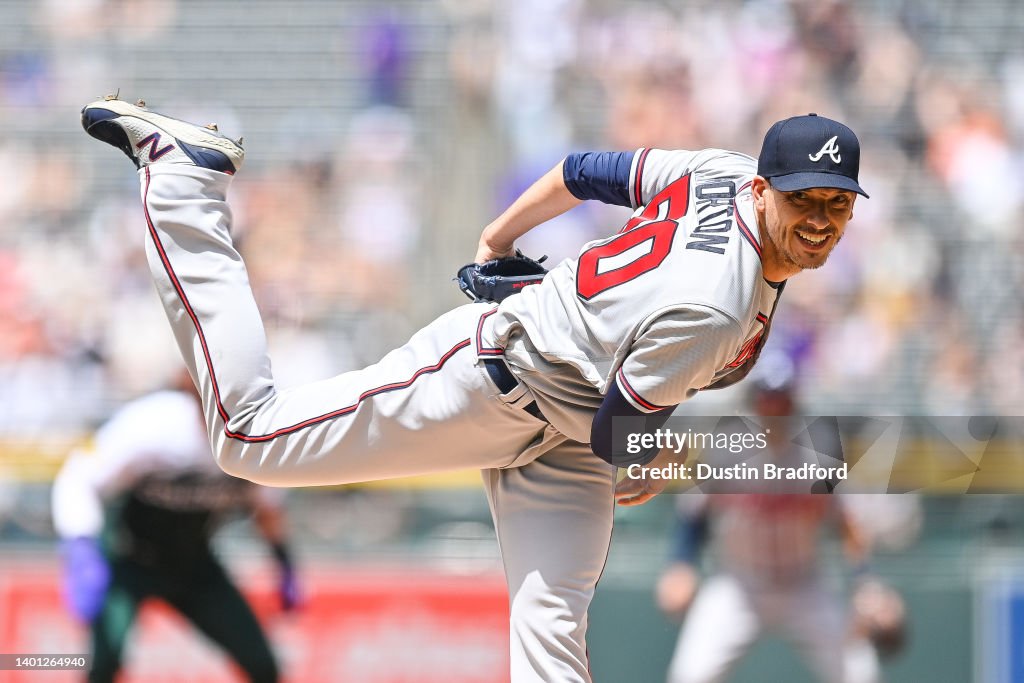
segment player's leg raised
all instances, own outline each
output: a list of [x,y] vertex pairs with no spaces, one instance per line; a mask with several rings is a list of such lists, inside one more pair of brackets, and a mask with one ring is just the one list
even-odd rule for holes
[[244,155],[240,146],[213,129],[182,122],[118,100],[102,100],[83,108],[82,123],[89,134],[122,150],[140,170],[149,262],[154,281],[184,358],[200,390],[214,454],[225,471],[263,484],[293,486],[346,483],[457,469],[507,466],[549,430],[544,422],[495,398],[497,392],[478,363],[473,337],[485,305],[467,305],[446,314],[373,366],[284,392],[275,389],[262,321],[250,288],[246,268],[230,237],[231,215],[226,199],[229,184]]
[[262,322],[250,289],[245,266],[230,240],[230,213],[224,198],[230,176],[202,169],[168,166],[143,170],[143,195],[149,239],[146,245],[154,280],[184,356],[200,386],[213,449],[221,466],[229,473],[264,484],[293,486],[346,483],[458,469],[503,466],[513,461],[546,426],[535,418],[492,398],[495,391],[478,364],[472,334],[484,306],[468,305],[447,313],[372,366],[318,382],[278,392],[274,385]]

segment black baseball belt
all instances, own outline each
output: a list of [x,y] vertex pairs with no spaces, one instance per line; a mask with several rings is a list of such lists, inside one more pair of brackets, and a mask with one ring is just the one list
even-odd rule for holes
[[[502,394],[506,394],[514,390],[520,383],[509,368],[504,359],[494,357],[482,359],[483,365],[492,381]],[[535,399],[521,409],[542,421],[547,422]]]

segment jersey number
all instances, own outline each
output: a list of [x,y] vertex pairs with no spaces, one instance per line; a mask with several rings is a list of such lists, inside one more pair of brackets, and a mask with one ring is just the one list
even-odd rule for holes
[[579,257],[577,277],[577,294],[586,301],[613,287],[620,285],[656,268],[664,261],[670,251],[679,219],[687,214],[689,201],[689,174],[669,185],[651,200],[641,214],[630,219],[623,228],[619,235],[610,241],[587,250]]

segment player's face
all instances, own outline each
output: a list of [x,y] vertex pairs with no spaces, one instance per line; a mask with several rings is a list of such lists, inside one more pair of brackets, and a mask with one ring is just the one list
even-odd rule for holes
[[770,267],[781,280],[804,269],[817,268],[824,264],[833,249],[843,236],[847,222],[852,218],[855,193],[831,188],[814,188],[789,192],[778,190],[765,183],[759,198],[755,197],[758,210],[763,210],[763,224],[771,246],[766,249],[766,278]]

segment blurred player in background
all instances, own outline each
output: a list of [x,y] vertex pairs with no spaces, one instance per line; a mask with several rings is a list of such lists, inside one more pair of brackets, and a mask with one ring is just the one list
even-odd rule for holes
[[286,543],[281,493],[223,474],[212,460],[199,402],[187,373],[179,373],[172,389],[149,394],[125,406],[96,432],[94,453],[74,452],[57,475],[52,496],[54,525],[61,540],[65,577],[64,594],[71,612],[91,627],[92,666],[89,681],[113,681],[121,666],[124,644],[143,600],[158,597],[171,605],[228,654],[252,681],[278,681],[278,666],[255,615],[214,554],[211,544],[212,533],[229,512],[252,512],[257,527],[269,543],[279,566],[281,605],[286,611],[297,607],[299,595],[294,567]]
[[[890,625],[902,625],[902,600],[879,581],[865,579],[870,540],[846,508],[846,497],[794,492],[786,483],[760,481],[743,483],[743,493],[725,493],[730,484],[720,482],[702,494],[681,495],[679,525],[671,564],[657,584],[658,606],[671,617],[687,614],[669,670],[668,683],[718,683],[726,680],[734,667],[766,630],[782,636],[794,645],[822,683],[880,683],[880,673],[875,649],[869,643],[868,621],[876,614]],[[797,466],[830,450],[828,429],[813,434],[814,451],[793,444],[795,435],[809,426],[796,415],[794,364],[783,354],[767,354],[751,376],[752,413],[768,428],[766,453],[756,455],[783,466]],[[875,604],[867,605],[859,628],[850,628],[841,597],[828,586],[821,561],[821,540],[831,527],[840,533],[846,557],[859,583],[885,591],[886,609],[896,609],[883,616]],[[714,544],[716,572],[701,582],[698,571],[700,550],[708,539]],[[720,465],[724,459],[754,462],[749,453],[723,454],[712,451],[701,458]]]

